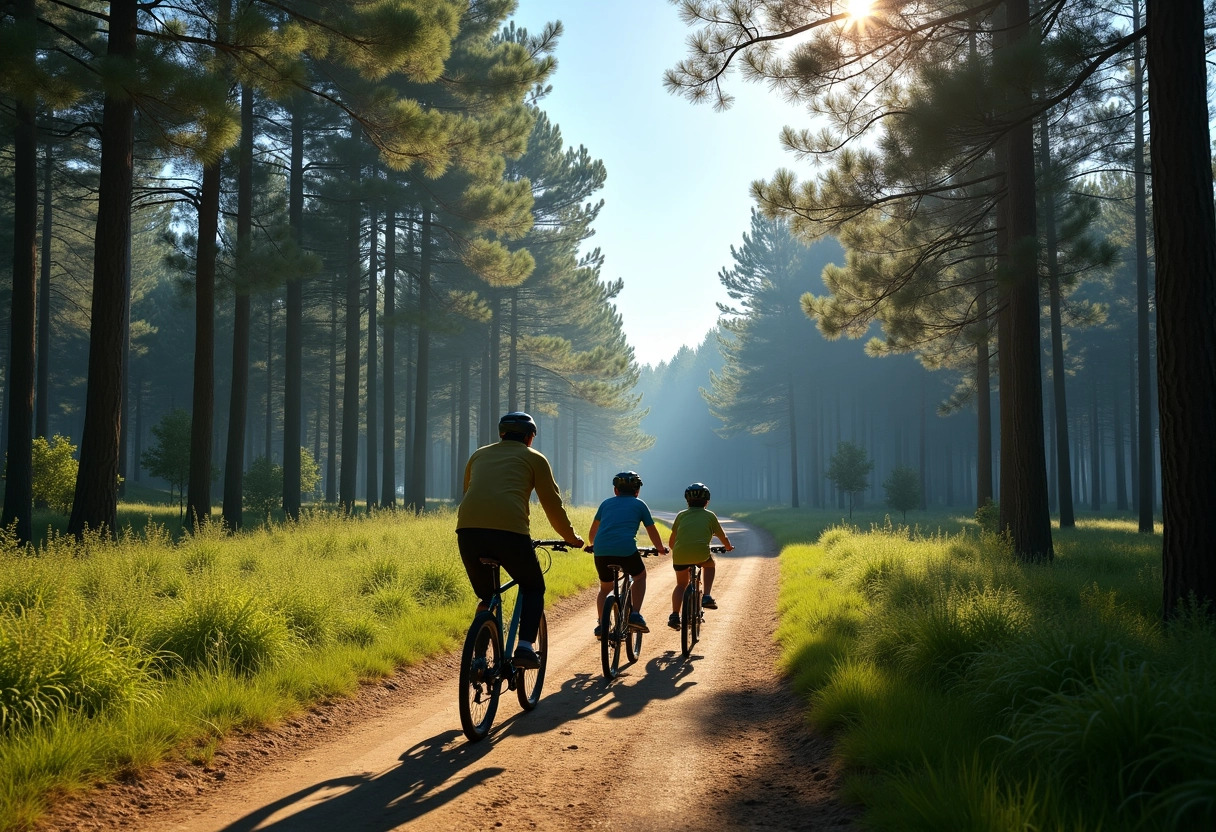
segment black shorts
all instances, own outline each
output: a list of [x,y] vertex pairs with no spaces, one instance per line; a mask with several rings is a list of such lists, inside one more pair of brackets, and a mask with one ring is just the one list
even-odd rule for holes
[[714,565],[714,560],[712,556],[705,558],[707,559],[697,564],[673,564],[674,571],[679,572],[687,571],[692,565],[696,565],[704,567]]
[[596,556],[594,560],[600,581],[606,583],[614,581],[614,571],[608,567],[613,564],[622,567],[627,574],[635,578],[646,570],[641,556],[636,553],[626,556]]

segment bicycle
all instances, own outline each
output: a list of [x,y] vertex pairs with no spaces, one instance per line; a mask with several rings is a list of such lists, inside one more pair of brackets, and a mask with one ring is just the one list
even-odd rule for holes
[[[620,651],[623,643],[629,662],[636,661],[639,656],[644,633],[629,628],[629,619],[633,610],[631,592],[634,579],[617,564],[609,564],[608,568],[613,572],[613,588],[605,600],[599,627],[602,665],[606,679],[611,680],[619,674]],[[636,549],[641,558],[659,554],[655,546]],[[588,551],[594,550],[588,546]]]
[[[514,578],[505,585],[500,584],[500,564],[492,558],[480,558],[481,562],[493,571],[493,593],[485,609],[477,612],[467,634],[462,652],[459,676],[459,709],[462,728],[467,738],[474,742],[483,739],[488,734],[497,710],[502,683],[516,691],[521,709],[532,711],[538,703],[543,685],[547,659],[547,624],[543,611],[534,647],[539,660],[538,669],[514,668],[512,659],[522,606],[517,600],[511,617],[505,645],[502,636],[503,629],[502,594],[518,585]],[[534,549],[568,551],[569,544],[562,540],[533,540]]]
[[[689,581],[682,598],[681,630],[681,648],[683,657],[689,656],[693,647],[699,639],[700,627],[704,620],[704,613],[702,607],[702,584],[701,565],[694,564],[689,567]],[[710,546],[710,554],[721,554],[727,551],[726,546]]]

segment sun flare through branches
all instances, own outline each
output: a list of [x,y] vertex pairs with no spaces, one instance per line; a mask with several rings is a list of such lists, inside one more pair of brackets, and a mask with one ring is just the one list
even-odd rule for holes
[[848,17],[845,25],[856,25],[860,23],[872,13],[875,0],[846,0],[845,10]]

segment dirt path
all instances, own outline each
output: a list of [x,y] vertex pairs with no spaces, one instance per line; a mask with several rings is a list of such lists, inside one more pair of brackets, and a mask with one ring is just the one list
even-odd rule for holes
[[598,645],[592,638],[594,594],[585,594],[549,610],[550,652],[544,696],[535,712],[522,713],[511,692],[504,691],[491,737],[474,745],[463,739],[456,707],[456,661],[452,656],[365,691],[354,704],[335,703],[275,731],[237,740],[221,749],[210,768],[172,766],[138,782],[114,786],[90,798],[60,808],[48,828],[67,830],[123,828],[143,831],[281,830],[295,832],[503,829],[579,830],[610,827],[640,830],[712,829],[823,830],[848,828],[855,813],[839,805],[826,742],[809,734],[802,723],[802,704],[774,671],[778,566],[775,547],[760,531],[723,521],[737,550],[721,558],[714,594],[721,608],[708,612],[701,640],[687,661],[680,656],[679,634],[665,626],[674,578],[668,559],[648,562],[650,582],[644,611],[651,626],[639,660],[608,685],[601,674]]

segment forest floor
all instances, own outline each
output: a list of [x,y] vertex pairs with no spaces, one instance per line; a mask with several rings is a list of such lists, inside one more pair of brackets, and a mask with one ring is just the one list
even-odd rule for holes
[[721,609],[708,611],[701,639],[687,659],[681,657],[679,633],[666,627],[674,578],[668,558],[647,561],[649,584],[644,611],[651,628],[638,659],[609,684],[602,675],[598,643],[593,639],[594,589],[549,608],[549,660],[542,700],[532,713],[521,712],[513,693],[504,689],[492,734],[480,743],[469,743],[461,732],[456,704],[458,656],[450,653],[364,687],[354,698],[324,703],[276,727],[227,739],[206,764],[171,763],[60,804],[44,821],[47,831],[112,830],[198,832],[217,830],[290,830],[294,832],[501,829],[576,830],[607,827],[638,830],[840,830],[852,828],[858,811],[840,803],[829,741],[810,732],[803,717],[805,705],[776,670],[778,559],[774,542],[760,530],[723,520],[736,550],[720,557],[714,593]]

